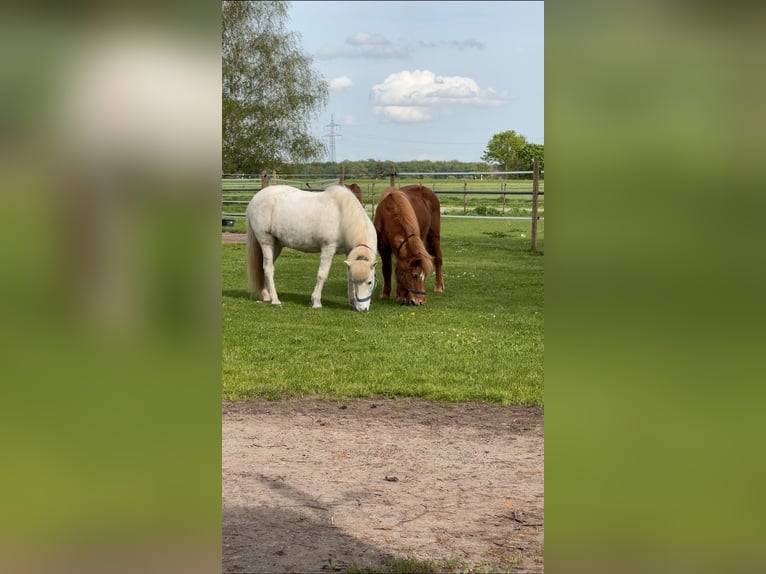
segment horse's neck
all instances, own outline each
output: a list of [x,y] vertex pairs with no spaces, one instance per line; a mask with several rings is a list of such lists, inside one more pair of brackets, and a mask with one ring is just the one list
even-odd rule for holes
[[354,225],[359,221],[356,217],[356,213],[352,214],[344,214],[348,219],[343,226],[346,235],[345,239],[350,250],[360,244],[365,244],[374,247],[377,245],[377,234],[373,225],[366,213],[361,206],[359,212],[363,218],[360,225]]

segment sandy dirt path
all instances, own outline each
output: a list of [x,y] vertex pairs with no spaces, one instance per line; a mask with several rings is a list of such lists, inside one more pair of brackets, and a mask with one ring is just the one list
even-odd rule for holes
[[337,401],[303,398],[278,401],[223,402],[223,573],[323,573],[343,570],[349,566],[381,567],[390,559],[408,557],[461,566],[479,572],[543,572],[544,462],[543,409],[473,404],[445,404],[405,399],[360,399]]

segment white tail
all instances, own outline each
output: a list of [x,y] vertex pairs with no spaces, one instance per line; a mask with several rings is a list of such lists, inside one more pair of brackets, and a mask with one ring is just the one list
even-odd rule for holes
[[250,296],[254,299],[258,298],[264,287],[263,253],[260,245],[250,224],[249,218],[246,217],[246,233],[247,255],[247,263],[249,286]]

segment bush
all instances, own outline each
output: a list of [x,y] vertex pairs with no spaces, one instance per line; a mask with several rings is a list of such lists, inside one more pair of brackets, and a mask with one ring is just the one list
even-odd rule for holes
[[473,211],[474,216],[475,215],[494,216],[498,216],[502,215],[502,212],[496,208],[488,206],[477,206]]

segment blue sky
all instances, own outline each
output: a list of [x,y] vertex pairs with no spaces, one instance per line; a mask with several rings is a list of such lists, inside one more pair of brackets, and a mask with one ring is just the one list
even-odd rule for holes
[[369,159],[400,161],[413,159],[479,161],[488,141],[496,133],[511,129],[527,137],[530,142],[544,144],[544,31],[543,2],[383,2],[322,2],[296,1],[290,2],[288,29],[301,34],[300,47],[313,58],[313,66],[331,85],[329,104],[313,124],[312,134],[326,142],[332,115],[342,137],[335,139],[337,161]]

